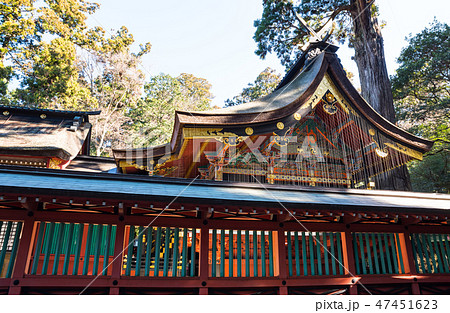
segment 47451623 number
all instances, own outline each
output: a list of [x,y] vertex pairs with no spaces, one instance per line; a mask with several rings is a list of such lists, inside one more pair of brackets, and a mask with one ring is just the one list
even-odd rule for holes
[[411,310],[436,310],[438,307],[437,300],[378,300],[375,306],[381,309],[387,309],[392,308],[402,310],[406,309]]

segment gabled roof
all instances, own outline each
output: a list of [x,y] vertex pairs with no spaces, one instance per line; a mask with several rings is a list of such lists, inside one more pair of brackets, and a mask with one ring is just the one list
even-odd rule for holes
[[220,116],[238,114],[261,113],[267,113],[272,111],[276,111],[296,101],[300,95],[304,93],[318,75],[322,65],[325,54],[321,53],[319,56],[308,63],[302,72],[302,75],[298,75],[294,77],[286,84],[282,86],[270,94],[254,101],[238,105],[225,108],[202,112],[206,115],[216,115]]
[[92,125],[88,122],[88,116],[99,114],[100,112],[63,111],[10,106],[0,106],[0,155],[11,156],[55,157],[65,161],[73,159],[80,151],[85,141],[89,139],[89,133]]
[[[247,126],[252,126],[254,129],[253,136],[267,131],[267,127],[257,127],[265,124],[280,121],[298,113],[305,117],[314,107],[308,104],[324,79],[329,79],[343,97],[342,101],[346,102],[361,116],[380,132],[407,147],[424,153],[431,149],[433,142],[413,135],[401,129],[377,113],[361,96],[349,80],[335,52],[338,47],[327,45],[323,47],[319,45],[311,46],[309,51],[305,52],[285,77],[273,93],[254,101],[236,106],[208,111],[175,111],[175,122],[170,147],[171,151],[176,152],[180,150],[183,142],[183,129],[190,128],[206,128],[223,127],[225,132],[227,127],[233,127],[235,134],[246,136],[244,131]],[[142,152],[138,149],[114,150],[115,159],[124,159],[125,153]],[[162,149],[153,150],[153,156],[158,156]],[[316,52],[313,57],[308,57],[312,48]],[[324,49],[317,54],[318,48]]]

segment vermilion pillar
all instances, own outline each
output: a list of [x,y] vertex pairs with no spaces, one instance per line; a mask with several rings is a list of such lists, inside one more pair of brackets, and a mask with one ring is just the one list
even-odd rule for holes
[[199,266],[200,264],[199,273],[201,285],[199,290],[199,294],[203,294],[204,295],[208,294],[208,289],[207,284],[209,273],[208,254],[209,256],[209,231],[208,220],[206,217],[206,212],[202,212],[201,217],[203,221],[201,228],[200,239],[200,255]]
[[279,279],[281,280],[282,284],[279,288],[279,295],[288,295],[288,289],[286,285],[287,273],[286,261],[286,257],[285,236],[284,229],[280,227],[279,231],[274,232],[275,238],[274,243],[276,243],[276,247],[274,250],[274,254],[276,253],[277,262],[274,262],[274,266],[279,269],[278,272]]
[[[348,274],[352,275],[356,275],[356,270],[354,258],[354,254],[352,242],[352,238],[350,229],[347,229],[345,232],[341,233],[341,237],[343,237],[342,244],[344,263],[345,268],[345,273]],[[355,295],[358,293],[357,288],[357,282],[355,281],[356,282],[349,286],[349,294],[351,295]]]
[[114,258],[111,265],[112,267],[111,282],[112,286],[110,288],[110,295],[119,295],[119,284],[122,268],[122,257],[124,245],[125,231],[125,224],[123,221],[119,221],[117,224],[115,244],[114,247]]
[[[403,241],[402,248],[405,247],[406,253],[405,252],[405,257],[406,261],[405,264],[408,263],[409,265],[409,272],[413,276],[417,275],[417,271],[416,270],[414,257],[412,248],[412,244],[410,238],[410,233],[407,229],[402,235],[401,233],[400,239]],[[414,278],[414,280],[411,284],[412,294],[421,294],[419,285],[416,278]]]
[[21,290],[20,281],[24,277],[27,265],[31,251],[30,250],[32,247],[32,242],[34,238],[35,221],[34,217],[26,217],[23,222],[23,228],[16,258],[14,269],[11,278],[11,282],[9,290],[9,294],[14,295],[20,294]]

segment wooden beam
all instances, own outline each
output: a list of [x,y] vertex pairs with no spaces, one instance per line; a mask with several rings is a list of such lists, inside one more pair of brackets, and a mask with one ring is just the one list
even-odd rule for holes
[[359,222],[361,220],[361,216],[359,214],[355,213],[351,214],[345,214],[347,215],[343,216],[343,220],[342,218],[344,224],[350,224]]
[[36,211],[38,207],[39,201],[37,201],[35,200],[40,198],[28,197],[23,197],[20,201],[21,204],[23,208],[24,208],[28,211]]
[[277,215],[278,219],[277,217],[278,222],[282,222],[282,223],[292,220],[293,218],[291,214],[285,211],[284,211],[282,215]]
[[450,225],[412,225],[408,226],[409,233],[425,233],[446,234],[450,234]]
[[[175,289],[212,288],[277,288],[282,291],[282,287],[287,287],[349,286],[351,292],[357,292],[356,284],[352,283],[353,279],[360,280],[361,283],[368,286],[384,284],[387,288],[389,285],[408,284],[413,284],[416,278],[418,283],[424,283],[431,284],[435,283],[442,284],[450,284],[450,274],[429,274],[427,275],[359,275],[355,278],[348,276],[339,276],[327,277],[315,276],[290,278],[286,279],[286,285],[278,278],[210,278],[206,281],[208,286],[203,287],[199,278],[182,278],[170,279],[159,277],[120,277],[117,286],[113,286],[113,277],[104,276],[99,277],[92,285],[93,289],[98,287],[110,288],[110,292],[117,292],[119,288],[152,288],[156,289],[171,288]],[[71,286],[73,288],[83,288],[92,281],[93,276],[34,276],[26,275],[20,282],[21,287],[40,288],[55,288]],[[11,279],[0,279],[0,286],[6,286],[11,285]]]
[[406,218],[406,216],[401,218],[401,224],[404,225],[412,225],[420,223],[420,221],[421,221],[419,217],[416,217],[412,215],[408,215]]
[[3,209],[0,209],[0,220],[17,221],[22,221],[27,218],[28,214],[29,213],[25,210],[4,209]]

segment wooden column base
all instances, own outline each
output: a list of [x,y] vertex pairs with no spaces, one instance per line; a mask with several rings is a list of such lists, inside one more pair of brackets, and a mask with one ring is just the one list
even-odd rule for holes
[[412,282],[411,287],[413,296],[414,295],[420,295],[421,293],[420,288],[418,282]]
[[20,295],[21,293],[21,287],[15,286],[10,286],[8,294],[11,295]]
[[119,295],[119,289],[120,291],[119,287],[111,287],[109,290],[109,295]]
[[288,288],[286,286],[283,286],[279,287],[279,293],[277,294],[282,295],[288,295]]

